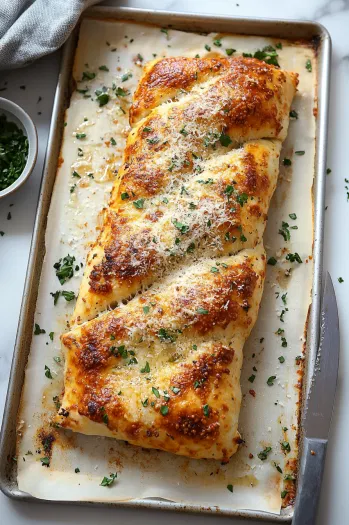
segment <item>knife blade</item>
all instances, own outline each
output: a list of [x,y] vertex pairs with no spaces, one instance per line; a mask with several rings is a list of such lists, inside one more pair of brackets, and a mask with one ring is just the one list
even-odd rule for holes
[[340,344],[338,311],[333,284],[329,273],[327,273],[324,287],[321,312],[320,340],[313,375],[304,413],[304,419],[303,423],[304,433],[302,456],[298,479],[298,487],[292,525],[314,525],[320,493],[326,454],[327,442],[333,410],[338,373],[339,361],[339,350]]
[[339,362],[339,321],[337,304],[333,284],[329,273],[326,274],[321,311],[319,348],[316,359],[314,371],[306,404],[303,427],[306,436],[324,439],[328,437],[334,402],[337,381]]

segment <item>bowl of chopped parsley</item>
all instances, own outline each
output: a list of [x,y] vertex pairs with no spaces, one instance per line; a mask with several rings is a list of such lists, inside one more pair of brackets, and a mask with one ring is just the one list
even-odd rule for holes
[[11,101],[0,97],[0,198],[5,196],[16,190],[22,185],[32,172],[36,162],[38,146],[37,134],[35,126],[28,114],[20,107]]

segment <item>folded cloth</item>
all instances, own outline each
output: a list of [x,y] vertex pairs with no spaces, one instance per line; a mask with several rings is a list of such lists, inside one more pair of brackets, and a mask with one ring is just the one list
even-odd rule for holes
[[27,64],[42,56],[50,53],[61,47],[75,26],[83,10],[102,0],[0,0],[0,69],[16,68]]

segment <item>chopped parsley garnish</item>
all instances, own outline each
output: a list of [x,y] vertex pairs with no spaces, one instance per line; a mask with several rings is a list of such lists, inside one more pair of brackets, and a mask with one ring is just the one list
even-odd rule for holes
[[205,184],[213,184],[214,182],[212,178],[209,178],[205,180],[197,180],[198,183]]
[[233,493],[233,485],[232,484],[228,484],[227,487],[228,490],[232,493]]
[[85,71],[83,72],[82,81],[86,80],[86,81],[94,79],[96,75],[95,73],[87,71]]
[[241,193],[243,194],[237,194],[236,199],[240,206],[243,207],[245,203],[246,203],[248,199],[248,195],[245,193]]
[[285,306],[287,303],[287,292],[281,296],[282,301]]
[[284,333],[284,329],[278,328],[278,330],[276,332],[277,335],[280,335]]
[[46,364],[44,369],[45,371],[45,376],[50,379],[53,379],[53,376],[52,376],[50,368],[49,368]]
[[123,74],[121,78],[122,82],[124,82],[128,80],[128,79],[132,77],[132,73],[130,72],[128,73]]
[[69,302],[76,298],[75,293],[72,291],[61,291],[62,295],[65,299],[68,303]]
[[68,254],[68,255],[61,259],[56,263],[53,266],[56,271],[56,275],[58,278],[61,285],[62,285],[72,277],[73,277],[74,273],[74,267],[75,257]]
[[247,242],[247,239],[245,235],[243,234],[241,234],[240,237],[241,242]]
[[102,480],[100,484],[100,486],[108,486],[108,487],[112,485],[117,477],[117,473],[110,473],[110,477],[106,477],[106,475]]
[[278,233],[283,236],[283,237],[286,242],[290,240],[291,236],[290,238],[289,224],[286,222],[282,221],[282,226],[279,230]]
[[274,465],[278,472],[282,474],[283,472],[280,466],[278,465],[274,462]]
[[194,251],[195,247],[195,243],[191,242],[193,243],[190,243],[186,251],[188,253],[192,253]]
[[[0,115],[0,192],[13,184],[21,175],[25,167],[28,155],[29,145],[27,136],[23,132],[14,122],[8,121],[6,115]],[[11,218],[11,214],[9,214],[8,219]]]
[[202,307],[198,307],[196,311],[197,311],[197,313],[205,315],[206,315],[210,312],[208,310]]
[[[279,356],[278,359],[281,364],[285,362],[285,360],[284,356]],[[287,344],[286,345],[287,347]]]
[[114,89],[116,96],[121,97],[125,97],[129,95],[130,93],[126,90],[120,87],[116,87],[115,85]]
[[305,155],[305,151],[303,150],[297,150],[299,151],[295,151],[295,155],[301,156]]
[[291,448],[289,442],[285,441],[284,440],[281,444],[281,446],[282,450],[286,452],[290,452],[291,450]]
[[135,208],[139,209],[143,209],[144,205],[145,198],[144,200],[144,198],[140,198],[142,199],[139,199],[135,201],[133,201],[133,206],[134,204]]
[[339,283],[343,283],[344,281],[345,280],[341,277],[339,277],[338,280]]
[[144,367],[142,368],[141,368],[140,372],[143,373],[149,373],[150,371],[150,366],[147,360],[146,363]]
[[289,114],[290,118],[298,119],[298,115],[297,111],[293,110],[291,110]]
[[326,169],[326,174],[328,175],[333,171],[329,168]]
[[253,383],[256,377],[255,374],[252,374],[248,379],[249,382]]
[[143,312],[146,314],[148,314],[150,310],[150,307],[148,306],[144,306],[143,308]]
[[78,139],[82,139],[86,138],[86,133],[76,133],[76,138]]
[[211,267],[210,272],[213,273],[219,273],[219,269],[215,267]]
[[99,70],[109,72],[109,68],[105,65],[103,65],[99,67]]
[[154,387],[152,387],[152,391],[154,395],[158,398],[160,398],[160,394],[158,389]]
[[209,417],[210,413],[210,408],[208,404],[205,404],[203,407],[203,412],[205,416],[205,417]]
[[61,361],[61,357],[57,356],[54,356],[53,359],[56,363],[60,363]]
[[283,490],[281,493],[281,498],[283,499],[287,496],[288,492],[287,490]]
[[188,232],[190,227],[182,223],[177,221],[178,220],[174,220],[173,223],[175,227],[179,230],[181,234],[184,234]]
[[206,43],[205,48],[209,53],[211,51],[211,47],[207,44]]
[[168,414],[169,410],[168,406],[164,405],[163,404],[160,408],[160,413],[164,416],[166,416]]
[[102,412],[103,412],[102,416],[102,420],[104,424],[108,425],[109,421],[108,415],[105,413],[105,409],[106,408],[102,407]]
[[110,138],[110,142],[114,147],[116,144],[116,142],[114,138],[112,137]]
[[40,327],[36,322],[35,324],[34,335],[38,335],[46,333],[46,331],[45,330],[40,328]]
[[283,161],[283,165],[286,166],[291,166],[292,162],[290,159],[286,158],[284,158]]
[[267,384],[268,386],[272,386],[274,385],[274,381],[276,378],[276,376],[270,376],[267,380]]
[[146,139],[148,143],[154,145],[152,144],[156,144],[161,140],[157,137],[155,137],[151,139]]
[[263,461],[267,459],[269,453],[271,452],[272,448],[270,447],[266,447],[264,450],[259,453],[258,454],[258,458]]
[[297,215],[295,213],[291,213],[290,215],[289,213],[289,216],[292,220],[296,220],[297,219]]
[[100,90],[99,89],[95,91],[96,99],[99,103],[100,108],[101,107],[105,105],[109,102],[109,94],[102,90]]
[[57,291],[54,293],[51,292],[50,294],[54,299],[54,305],[58,304],[57,303],[61,292],[59,291]]
[[173,343],[176,339],[176,337],[175,336],[170,334],[163,328],[161,328],[160,330],[159,328],[158,335],[159,339],[163,342],[169,342]]
[[282,49],[282,43],[280,42],[278,43],[274,46],[278,49]]
[[229,57],[230,56],[235,52],[236,52],[236,49],[231,48],[227,48],[229,49],[226,49],[226,53]]
[[48,457],[44,457],[40,458],[40,460],[42,464],[42,466],[46,466],[49,467],[50,463],[50,458]]
[[302,259],[301,258],[297,252],[293,253],[295,254],[290,253],[286,255],[286,260],[290,261],[291,262],[295,262],[302,263]]
[[53,396],[53,399],[52,397],[56,410],[60,410],[59,409],[61,406],[60,399],[59,401],[59,396]]
[[143,406],[143,407],[147,407],[148,405],[148,401],[149,403],[148,398],[147,398],[143,401],[141,401]]
[[213,43],[216,47],[220,47],[222,46],[221,39],[217,39],[213,41]]
[[110,351],[115,357],[119,356],[125,359],[128,357],[128,352],[124,345],[122,345],[118,347],[112,346],[110,347]]
[[305,67],[306,68],[308,72],[312,72],[312,64],[309,58],[306,62]]
[[183,136],[187,136],[188,135],[188,131],[185,130],[185,126],[183,126],[180,131],[180,132]]
[[222,133],[219,138],[219,140],[222,146],[227,147],[232,143],[232,142],[231,138],[227,135],[223,133]]
[[49,335],[50,340],[53,341],[54,339],[54,332],[50,332]]
[[[261,60],[269,64],[279,67],[279,64],[277,59],[278,55],[277,51],[276,50],[273,46],[270,45],[266,46],[261,50],[257,50],[253,55],[253,59],[254,58]],[[252,55],[244,52],[243,56],[252,57]]]
[[148,127],[144,127],[143,130],[143,132],[147,132],[147,133],[152,131],[152,128]]
[[276,261],[275,257],[270,257],[267,262],[267,264],[274,266],[277,264],[277,259]]
[[123,192],[122,194],[121,192],[121,200],[124,200],[129,199],[129,194],[127,192]]
[[284,318],[283,320],[284,315],[288,309],[284,310],[283,309],[280,315],[280,317],[279,317],[281,322],[284,322]]
[[75,469],[75,473],[80,473],[80,470],[77,466]]

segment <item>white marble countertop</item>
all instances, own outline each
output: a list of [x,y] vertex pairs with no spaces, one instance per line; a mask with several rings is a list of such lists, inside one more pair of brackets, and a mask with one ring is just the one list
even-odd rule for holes
[[[324,25],[331,34],[333,47],[328,159],[328,165],[332,170],[327,181],[326,199],[325,268],[329,270],[335,283],[340,315],[341,344],[340,368],[335,411],[329,445],[317,525],[343,525],[349,521],[347,474],[349,470],[348,436],[349,432],[349,324],[344,323],[349,311],[349,303],[347,293],[349,282],[349,237],[348,233],[349,207],[344,179],[349,177],[347,156],[349,137],[347,125],[349,121],[348,87],[349,83],[349,0],[237,0],[216,0],[211,2],[200,0],[131,0],[122,2],[112,1],[104,3],[127,6],[243,16],[316,20]],[[0,230],[6,233],[0,239],[0,330],[1,334],[0,353],[0,415],[3,411],[29,252],[50,122],[55,87],[59,65],[59,53],[55,53],[24,69],[3,73],[0,78],[0,89],[7,80],[7,90],[0,94],[20,104],[33,118],[38,128],[40,145],[39,156],[34,173],[26,184],[15,194],[0,201]],[[108,524],[115,520],[132,524],[149,524],[166,519],[169,524],[173,525],[185,520],[192,525],[217,523],[217,517],[180,515],[172,513],[163,514],[158,512],[117,509],[106,509],[13,502],[0,493],[1,522],[5,525],[27,525],[37,523],[59,525],[70,523],[79,524]],[[246,522],[229,519],[238,525]],[[337,277],[342,277],[345,281],[340,284]],[[10,211],[12,220],[7,220]],[[222,524],[228,520],[221,518]],[[38,103],[39,95],[43,99]]]

